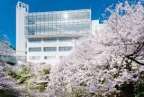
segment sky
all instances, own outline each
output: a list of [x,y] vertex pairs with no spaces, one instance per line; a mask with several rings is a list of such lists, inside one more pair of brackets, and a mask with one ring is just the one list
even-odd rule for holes
[[[113,3],[114,5],[118,3],[118,0],[5,0],[0,0],[0,33],[0,39],[4,40],[3,39],[3,35],[7,35],[8,38],[11,44],[15,49],[16,45],[16,5],[18,1],[20,1],[29,5],[29,12],[38,12],[55,11],[68,10],[83,9],[87,9],[91,8],[92,14],[92,19],[97,19],[102,20],[102,15],[107,7],[112,5]],[[123,1],[121,0],[119,0],[119,1]]]

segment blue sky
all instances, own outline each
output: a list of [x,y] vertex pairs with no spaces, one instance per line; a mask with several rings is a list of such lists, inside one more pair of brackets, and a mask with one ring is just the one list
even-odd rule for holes
[[[51,11],[68,10],[80,9],[84,9],[91,8],[92,10],[92,19],[102,19],[102,15],[107,7],[111,5],[111,4],[115,4],[119,1],[117,0],[18,0],[20,1],[25,3],[29,5],[29,12]],[[10,41],[11,45],[15,48],[16,46],[16,15],[15,16],[16,12],[16,3],[19,1],[17,0],[0,0],[0,33],[0,39],[3,39],[3,34],[7,35]],[[121,1],[123,0],[118,0]]]

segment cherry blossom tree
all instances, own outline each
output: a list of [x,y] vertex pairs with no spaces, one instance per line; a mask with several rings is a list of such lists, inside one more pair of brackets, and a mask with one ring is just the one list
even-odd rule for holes
[[136,83],[139,78],[143,76],[144,66],[143,68],[144,62],[143,63],[144,57],[144,8],[140,1],[136,4],[131,4],[127,1],[123,2],[125,3],[120,3],[116,5],[115,9],[108,8],[106,9],[110,14],[109,18],[104,23],[104,28],[97,32],[93,35],[89,35],[82,38],[80,42],[76,46],[74,52],[70,55],[62,60],[60,64],[52,68],[50,75],[50,81],[48,85],[47,92],[52,96],[56,96],[75,97],[79,96],[90,97],[97,95],[105,96],[113,94],[114,95],[119,92],[116,87],[121,85],[124,83]]
[[[3,93],[4,91],[6,95],[7,92],[9,95],[10,96],[14,96],[14,97],[22,95],[20,93],[22,92],[18,89],[20,89],[18,85],[16,85],[16,81],[10,77],[5,75],[5,74],[0,72],[0,91],[1,93],[0,94],[4,94]],[[2,91],[3,91],[3,92],[2,93]],[[1,95],[1,96],[2,96],[2,95]]]
[[11,47],[7,37],[8,36],[4,35],[4,39],[5,39],[4,41],[0,40],[0,93],[1,91],[0,96],[5,96],[2,94],[8,94],[6,93],[10,94],[6,96],[18,96],[20,95],[20,91],[18,85],[17,85],[15,80],[6,74],[6,71],[11,68],[11,65],[5,62],[6,61],[11,59],[12,60],[16,58],[11,56],[13,56],[15,52],[13,48]]

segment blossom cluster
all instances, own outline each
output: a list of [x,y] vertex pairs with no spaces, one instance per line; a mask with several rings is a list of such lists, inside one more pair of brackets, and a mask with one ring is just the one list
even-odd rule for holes
[[131,4],[127,1],[124,3],[120,3],[116,5],[115,9],[106,8],[110,14],[109,19],[104,22],[104,28],[97,32],[93,35],[89,35],[82,38],[76,45],[75,49],[72,54],[62,60],[60,64],[52,68],[50,75],[50,81],[48,85],[47,92],[52,96],[69,96],[74,97],[77,95],[82,95],[87,97],[91,97],[93,95],[97,95],[101,93],[103,95],[107,95],[113,93],[119,93],[115,86],[123,84],[124,82],[128,83],[131,82],[135,83],[141,76],[141,74],[144,70],[143,64],[144,56],[144,8],[140,1],[136,4]]

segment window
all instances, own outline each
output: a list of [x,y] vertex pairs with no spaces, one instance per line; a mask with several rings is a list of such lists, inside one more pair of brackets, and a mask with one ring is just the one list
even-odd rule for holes
[[81,38],[74,38],[74,40],[79,40]]
[[29,52],[40,52],[41,51],[41,47],[32,47],[34,48],[29,48]]
[[26,15],[26,19],[28,28],[26,27],[28,35],[45,35],[62,34],[76,34],[88,32],[90,30],[91,22],[91,18],[90,13],[91,15],[91,10],[75,10],[73,11],[64,11],[52,12],[36,13],[28,13],[30,14]]
[[62,59],[66,56],[59,56],[59,59]]
[[47,60],[51,60],[56,59],[56,56],[44,56],[44,59]]
[[71,51],[72,49],[72,47],[59,47],[59,51]]
[[56,42],[58,40],[56,38],[53,38],[49,39],[43,39],[44,42]]
[[44,52],[53,52],[57,51],[56,47],[44,47]]
[[72,38],[59,38],[59,41],[62,42],[67,42],[72,41]]
[[27,41],[29,41],[29,43],[40,43],[41,41],[41,39],[31,39]]
[[32,60],[39,60],[40,58],[40,56],[30,56],[29,59]]
[[45,61],[47,58],[47,56],[44,56]]

